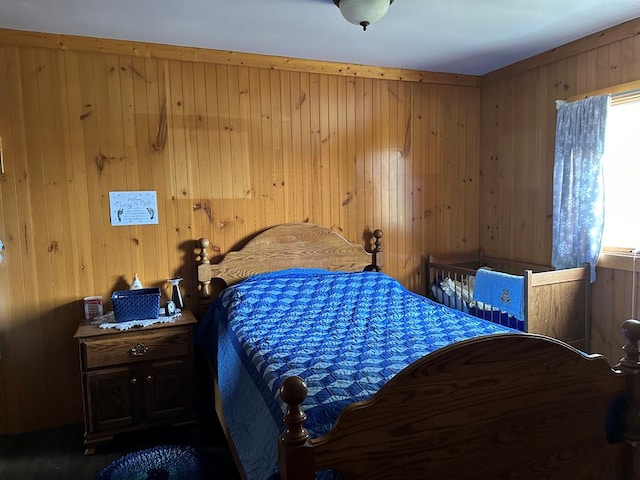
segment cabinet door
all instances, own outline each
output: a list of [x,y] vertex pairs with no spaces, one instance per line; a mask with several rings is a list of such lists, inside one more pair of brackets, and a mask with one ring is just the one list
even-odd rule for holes
[[190,360],[185,358],[170,361],[158,362],[153,362],[145,366],[145,392],[146,414],[148,421],[164,420],[186,418],[191,416],[193,409],[192,393],[193,385],[193,379],[192,364]]
[[88,403],[88,416],[90,420],[89,432],[106,431],[131,425],[137,422],[140,415],[137,398],[141,397],[142,381],[135,371],[126,367],[86,373],[86,380]]

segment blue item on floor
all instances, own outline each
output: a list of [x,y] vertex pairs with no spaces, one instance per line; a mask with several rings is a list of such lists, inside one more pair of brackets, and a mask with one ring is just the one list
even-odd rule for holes
[[203,480],[214,479],[212,462],[206,454],[191,446],[158,446],[128,454],[112,463],[101,471],[96,480]]

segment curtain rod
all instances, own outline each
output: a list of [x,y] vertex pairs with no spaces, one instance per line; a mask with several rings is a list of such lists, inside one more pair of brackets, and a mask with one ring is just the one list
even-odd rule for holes
[[566,102],[571,102],[583,99],[588,97],[602,95],[604,94],[619,95],[630,93],[637,90],[640,90],[640,80],[634,81],[612,86],[589,92],[584,94],[572,96],[563,100]]

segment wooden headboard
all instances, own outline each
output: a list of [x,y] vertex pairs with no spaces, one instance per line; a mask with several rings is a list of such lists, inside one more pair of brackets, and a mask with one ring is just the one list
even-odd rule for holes
[[373,270],[380,271],[383,265],[382,231],[377,229],[369,234],[371,252],[366,251],[363,246],[349,242],[339,234],[328,228],[308,223],[294,223],[279,225],[268,229],[257,235],[239,250],[227,253],[222,261],[216,264],[210,262],[207,249],[211,243],[205,238],[199,239],[199,253],[198,278],[201,302],[207,303],[212,296],[211,283],[212,279],[221,279],[228,286],[255,274],[281,270],[289,268],[319,268],[338,271],[353,271]]

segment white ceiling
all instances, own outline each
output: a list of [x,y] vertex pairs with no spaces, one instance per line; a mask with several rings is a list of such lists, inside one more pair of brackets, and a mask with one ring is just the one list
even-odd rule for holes
[[0,27],[5,28],[129,40],[357,64],[396,67],[427,71],[480,75],[625,21],[640,17],[640,0],[395,0],[386,17],[363,32],[361,28],[345,21],[332,0],[0,0]]

